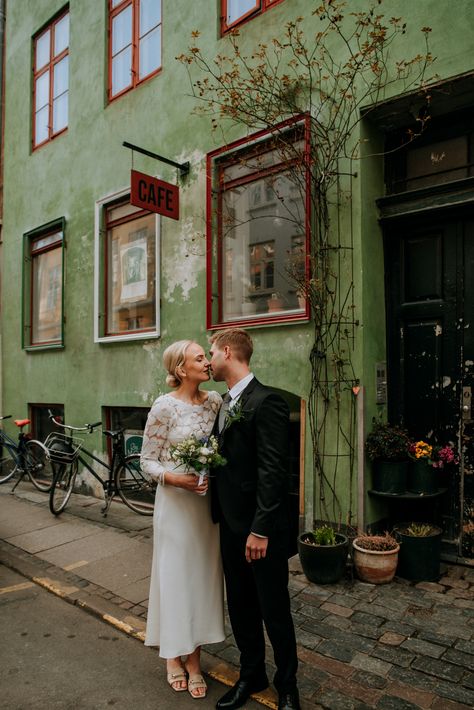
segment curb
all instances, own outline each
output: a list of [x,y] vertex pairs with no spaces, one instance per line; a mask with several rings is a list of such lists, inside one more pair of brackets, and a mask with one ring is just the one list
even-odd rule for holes
[[[120,614],[121,608],[96,594],[86,591],[89,582],[72,573],[38,559],[1,539],[0,544],[0,563],[65,601],[80,608],[123,633],[144,643],[146,623],[140,618],[125,610]],[[238,680],[238,671],[223,661],[217,659],[206,651],[202,651],[202,669],[204,674],[227,686],[231,686]],[[273,710],[277,709],[277,697],[273,690],[268,689],[263,692],[251,695],[252,699]]]

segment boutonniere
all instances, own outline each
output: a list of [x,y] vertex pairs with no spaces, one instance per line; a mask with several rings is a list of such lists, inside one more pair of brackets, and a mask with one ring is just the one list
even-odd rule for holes
[[235,404],[235,405],[229,408],[226,414],[224,425],[222,433],[223,433],[233,424],[237,422],[245,419],[245,415],[243,411],[243,403],[240,398]]

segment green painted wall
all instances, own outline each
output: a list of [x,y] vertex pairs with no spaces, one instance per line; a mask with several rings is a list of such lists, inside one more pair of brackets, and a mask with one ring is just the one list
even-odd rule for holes
[[[2,262],[2,340],[3,412],[25,417],[28,403],[64,402],[67,422],[76,423],[98,420],[103,406],[148,406],[165,388],[160,355],[170,342],[187,336],[205,344],[205,246],[202,237],[205,227],[205,154],[220,145],[206,118],[192,116],[194,101],[190,98],[185,70],[174,58],[189,47],[191,30],[200,29],[200,44],[213,57],[229,40],[219,38],[219,1],[163,0],[163,72],[112,103],[106,104],[107,24],[105,0],[70,0],[69,126],[67,132],[35,152],[31,152],[32,36],[64,6],[60,0],[8,1],[6,33],[4,204]],[[121,146],[123,139],[180,161],[191,160],[191,174],[181,184],[181,220],[161,220],[161,338],[144,341],[98,344],[93,341],[94,202],[129,185],[131,152]],[[352,181],[352,225],[354,242],[355,316],[359,321],[353,358],[356,373],[365,389],[367,422],[375,414],[374,363],[385,358],[382,243],[374,199],[383,194],[383,166],[379,158],[368,158],[357,167],[358,177]],[[21,348],[20,288],[22,268],[21,247],[23,233],[64,216],[66,220],[65,349],[60,351],[24,352]],[[432,25],[431,46],[437,58],[436,71],[443,79],[472,69],[474,42],[472,33],[466,32],[466,18],[474,14],[471,0],[456,0],[456,13],[448,0],[425,0],[415,5],[409,0],[385,0],[381,9],[387,16],[402,15],[409,21],[406,45],[392,48],[400,57],[423,50],[418,27]],[[261,380],[305,398],[309,390],[309,356],[312,340],[310,324],[252,328],[256,348],[252,367]],[[287,0],[242,26],[241,34],[246,47],[280,34],[284,22],[301,14],[309,18],[312,5],[305,0]],[[136,154],[133,167],[175,183],[175,170]],[[309,430],[305,474],[307,520],[312,519],[314,497]],[[348,504],[347,472],[342,464],[336,483],[344,510]],[[371,126],[363,125],[361,136],[379,149],[382,137]],[[347,203],[341,214],[341,224],[347,228],[350,222]],[[351,2],[351,10],[366,7],[366,1]],[[356,475],[352,484],[353,507],[356,494]],[[349,264],[343,268],[344,278],[349,276]],[[337,448],[336,432],[330,445]],[[236,128],[231,138],[243,135]],[[102,447],[98,435],[94,446]]]

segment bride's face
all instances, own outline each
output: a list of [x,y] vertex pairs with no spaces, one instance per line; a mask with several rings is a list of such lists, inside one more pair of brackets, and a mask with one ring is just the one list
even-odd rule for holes
[[185,361],[182,368],[186,374],[187,381],[189,381],[198,383],[207,381],[210,379],[209,366],[209,362],[202,347],[196,343],[191,343],[186,350]]

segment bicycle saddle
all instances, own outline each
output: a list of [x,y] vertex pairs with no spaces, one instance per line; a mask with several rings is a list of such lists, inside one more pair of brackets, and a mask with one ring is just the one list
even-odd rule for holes
[[122,434],[123,433],[123,429],[120,429],[115,431],[111,430],[105,430],[104,429],[103,434],[112,438],[116,438]]
[[31,420],[29,419],[15,419],[14,422],[16,426],[21,428],[29,424],[30,424]]

